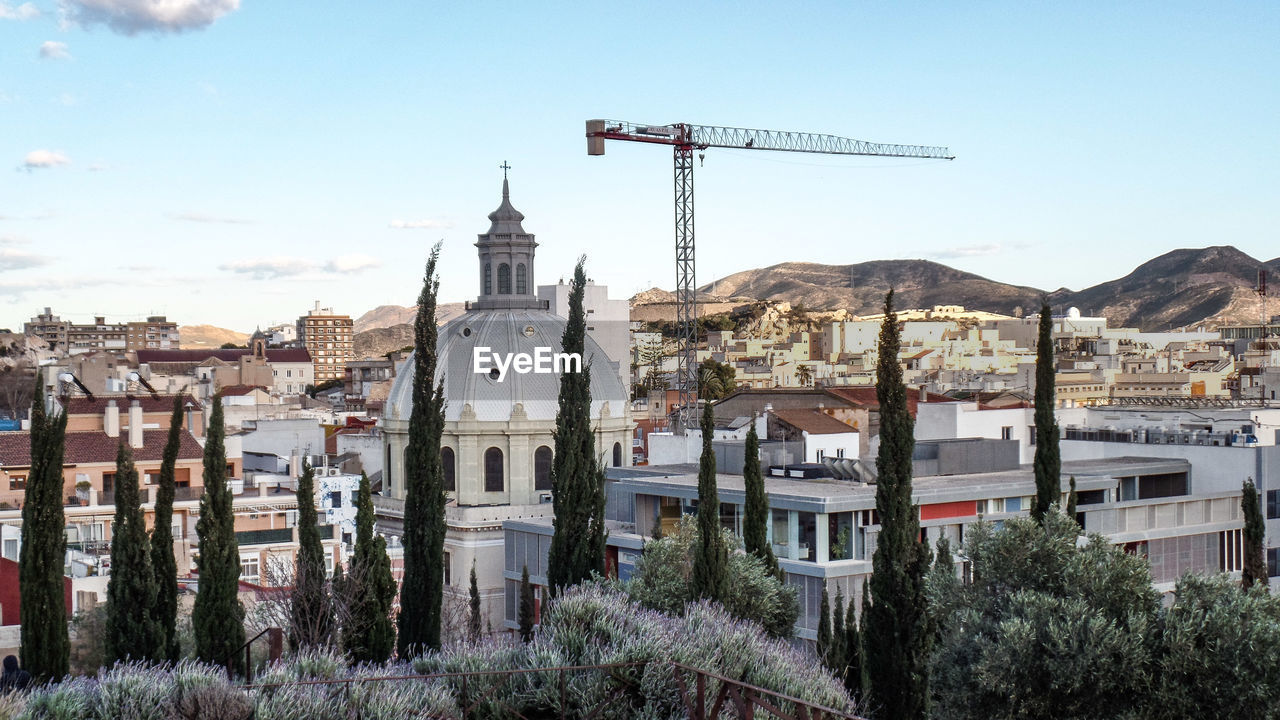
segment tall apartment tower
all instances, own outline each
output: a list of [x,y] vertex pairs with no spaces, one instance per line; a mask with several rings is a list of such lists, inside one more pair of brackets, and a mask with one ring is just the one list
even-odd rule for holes
[[353,321],[349,315],[338,315],[330,308],[322,308],[317,300],[313,309],[297,320],[297,338],[312,355],[314,370],[314,382],[318,385],[329,380],[344,380],[346,363],[354,359],[353,344]]

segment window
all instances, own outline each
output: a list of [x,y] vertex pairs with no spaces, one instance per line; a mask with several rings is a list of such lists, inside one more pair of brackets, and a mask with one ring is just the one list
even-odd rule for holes
[[544,445],[539,447],[535,452],[534,462],[535,490],[552,490],[551,472],[553,453],[550,447]]
[[456,469],[455,452],[451,447],[446,446],[441,448],[441,460],[443,469],[444,481],[444,489],[448,491],[456,491]]
[[1267,555],[1268,577],[1280,577],[1280,548],[1267,548]]
[[257,584],[260,577],[259,557],[255,555],[240,557],[240,581]]
[[485,263],[483,277],[483,291],[485,295],[492,295],[492,284],[491,263]]
[[484,488],[486,492],[503,492],[504,484],[503,452],[498,448],[490,447],[485,451],[484,460]]
[[1030,440],[1029,444],[1033,446],[1037,444],[1037,435],[1035,425],[1030,425],[1032,426],[1028,426],[1028,433]]
[[451,585],[451,554],[445,551],[444,556],[443,569],[444,577],[443,581],[445,585]]
[[501,263],[498,268],[498,294],[507,295],[511,294],[511,272],[510,265],[506,263]]
[[621,467],[623,458],[622,453],[622,447],[620,443],[614,442],[612,453],[613,455],[613,467]]
[[1219,563],[1221,572],[1242,571],[1243,559],[1242,530],[1236,529],[1219,533]]
[[1001,429],[1001,440],[1012,440],[1012,426],[1003,426]]
[[1280,518],[1280,490],[1269,490],[1266,494],[1267,505],[1266,516],[1269,519],[1275,519]]
[[527,279],[527,272],[526,265],[521,263],[516,266],[516,294],[528,294]]
[[332,508],[342,508],[342,495],[341,491],[332,491],[330,494],[330,504]]
[[1014,497],[1012,498],[1006,498],[1004,502],[1004,512],[1019,512],[1022,508],[1022,497]]
[[9,484],[10,490],[20,490],[25,489],[26,477],[14,475],[10,476],[10,480]]

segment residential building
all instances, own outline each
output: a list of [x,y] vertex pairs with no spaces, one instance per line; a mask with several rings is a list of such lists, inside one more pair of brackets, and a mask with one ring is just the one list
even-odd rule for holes
[[164,316],[152,316],[143,321],[130,322],[126,323],[126,349],[130,351],[144,349],[180,349],[180,336],[177,324],[169,320]]
[[313,375],[315,384],[345,380],[345,365],[354,359],[353,342],[353,322],[350,316],[337,314],[330,308],[322,308],[317,300],[313,309],[303,316],[299,317],[296,324],[297,340],[310,352],[314,365]]
[[[1068,477],[1075,477],[1078,493],[1077,520],[1086,532],[1099,532],[1121,548],[1149,559],[1155,588],[1168,592],[1183,572],[1238,573],[1242,565],[1242,519],[1239,490],[1190,495],[1192,469],[1185,460],[1120,456],[1104,460],[1064,462],[1060,481],[1065,494]],[[795,632],[806,640],[815,640],[822,592],[841,593],[860,608],[880,528],[875,512],[875,486],[856,482],[766,477],[770,509],[768,533],[787,579],[799,592],[800,612]],[[695,466],[680,466],[610,469],[607,569],[622,581],[630,578],[648,540],[662,527],[665,534],[679,516],[696,514],[698,480]],[[957,548],[973,524],[983,520],[996,523],[1027,514],[1036,490],[1032,468],[1015,466],[997,471],[917,477],[913,483],[913,504],[919,507],[922,533],[931,545],[945,537]],[[546,561],[553,529],[550,517],[510,519],[503,523],[506,549],[504,627],[516,629],[521,571],[527,565],[533,585],[546,587]],[[745,495],[741,475],[718,474],[721,525],[741,535]],[[1127,479],[1148,491],[1133,499],[1120,497]],[[956,573],[968,573],[967,565],[958,556]]]

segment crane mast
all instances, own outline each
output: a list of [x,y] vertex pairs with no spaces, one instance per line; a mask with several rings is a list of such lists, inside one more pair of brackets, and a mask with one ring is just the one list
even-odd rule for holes
[[693,424],[697,387],[697,325],[694,216],[693,152],[713,147],[827,154],[954,160],[947,147],[876,143],[824,134],[684,124],[649,125],[621,121],[594,119],[586,122],[589,155],[604,155],[606,140],[613,140],[668,145],[673,147],[674,171],[677,330],[677,375],[678,393],[676,430],[680,432]]

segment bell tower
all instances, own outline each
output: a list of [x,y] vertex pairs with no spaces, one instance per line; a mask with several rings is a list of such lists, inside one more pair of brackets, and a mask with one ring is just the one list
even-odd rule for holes
[[537,245],[533,234],[525,232],[522,226],[524,215],[511,205],[507,173],[510,167],[505,161],[501,167],[504,173],[501,205],[488,215],[491,225],[487,233],[479,234],[477,244],[480,275],[480,293],[477,301],[470,306],[476,309],[544,309],[546,304],[536,298],[534,268],[534,256]]

